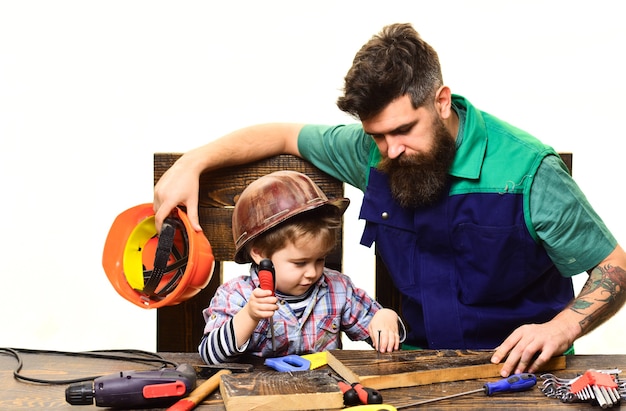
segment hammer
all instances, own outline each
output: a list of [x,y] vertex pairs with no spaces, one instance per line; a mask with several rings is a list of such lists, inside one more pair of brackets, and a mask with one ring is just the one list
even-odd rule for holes
[[191,411],[205,399],[209,395],[218,388],[221,380],[221,376],[235,372],[250,372],[254,369],[252,364],[232,363],[225,363],[216,365],[202,365],[194,366],[197,376],[206,378],[210,375],[207,380],[198,386],[186,397],[178,401],[166,410],[168,411]]

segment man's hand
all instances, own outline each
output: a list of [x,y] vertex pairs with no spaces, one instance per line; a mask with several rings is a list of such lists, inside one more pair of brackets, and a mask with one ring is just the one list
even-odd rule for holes
[[523,325],[514,331],[496,350],[491,359],[492,363],[500,363],[505,357],[506,359],[501,370],[502,377],[507,377],[514,373],[528,372],[533,373],[554,356],[562,354],[572,345],[573,339],[571,332],[564,326],[564,322],[556,318],[548,323]]
[[186,213],[194,230],[198,232],[202,230],[199,223],[198,210],[199,174],[190,167],[186,167],[181,161],[183,156],[171,168],[166,171],[157,183],[154,190],[154,194],[153,205],[155,213],[155,225],[158,232],[160,232],[163,221],[169,216],[173,209],[179,205],[184,205],[186,208]]
[[526,371],[533,373],[553,356],[562,354],[573,344],[576,339],[600,325],[616,313],[626,302],[626,252],[618,245],[611,254],[597,266],[589,272],[589,278],[576,298],[561,312],[550,321],[543,324],[531,324],[522,326],[515,330],[496,350],[491,360],[494,363],[500,363],[506,357],[501,373],[504,378],[513,372],[520,373]]

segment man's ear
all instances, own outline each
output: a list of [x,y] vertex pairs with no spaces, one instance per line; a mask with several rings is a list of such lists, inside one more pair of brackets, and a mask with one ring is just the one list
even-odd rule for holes
[[446,119],[450,117],[451,113],[451,102],[452,96],[451,89],[447,86],[443,85],[437,90],[435,98],[435,107],[437,112],[441,119]]

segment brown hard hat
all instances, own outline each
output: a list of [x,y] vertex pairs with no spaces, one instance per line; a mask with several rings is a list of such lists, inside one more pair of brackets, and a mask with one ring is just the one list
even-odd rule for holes
[[294,216],[326,205],[337,207],[340,213],[344,213],[349,204],[349,198],[328,199],[324,193],[307,175],[294,171],[285,170],[268,174],[252,182],[241,194],[235,205],[232,220],[232,227],[236,250],[234,260],[239,263],[250,262],[249,257],[245,251],[245,245],[264,232]]

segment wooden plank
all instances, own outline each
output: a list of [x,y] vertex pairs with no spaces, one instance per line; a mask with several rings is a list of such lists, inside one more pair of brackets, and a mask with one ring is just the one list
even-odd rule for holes
[[[333,350],[328,353],[328,365],[343,378],[351,383],[359,382],[365,386],[377,389],[408,387],[436,383],[495,377],[500,377],[501,364],[493,364],[489,361],[494,351],[468,350],[431,350],[399,351],[377,355],[375,350],[367,351],[359,351],[356,356],[349,350]],[[566,368],[566,361],[563,355],[550,360],[540,371],[552,371]]]
[[253,410],[258,411],[339,409],[343,408],[343,394],[339,388],[337,381],[326,372],[320,371],[304,371],[288,373],[282,372],[263,371],[251,373],[222,375],[220,390],[227,411],[234,410]]

